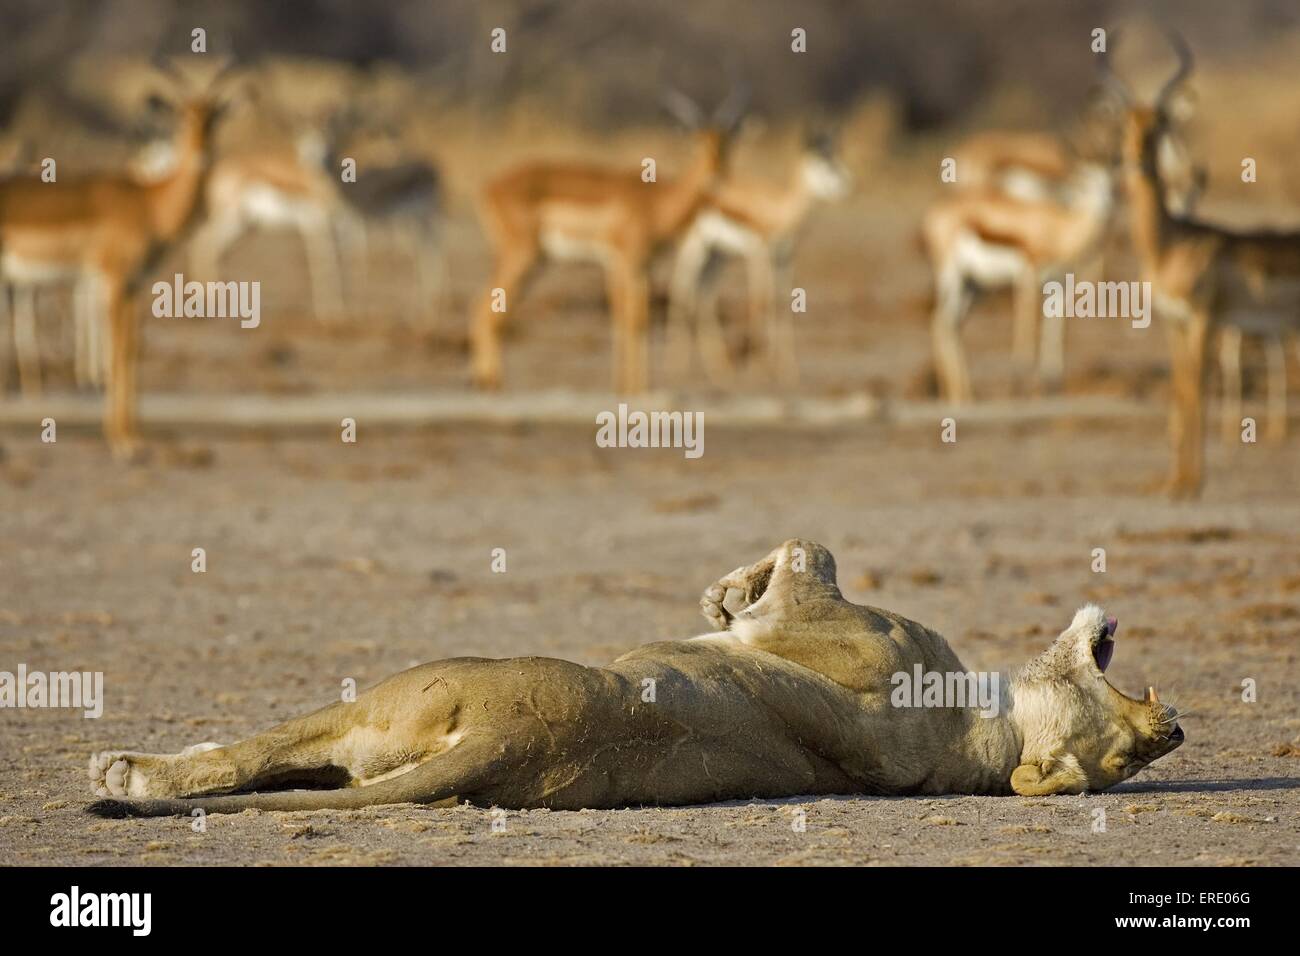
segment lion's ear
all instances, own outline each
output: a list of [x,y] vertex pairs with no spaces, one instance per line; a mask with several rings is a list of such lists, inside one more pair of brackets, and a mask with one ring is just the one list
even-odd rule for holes
[[1065,792],[1074,793],[1081,792],[1086,786],[1086,778],[1072,761],[1060,761],[1049,758],[1037,764],[1022,764],[1013,771],[1010,782],[1013,790],[1018,794],[1024,796],[1041,796]]

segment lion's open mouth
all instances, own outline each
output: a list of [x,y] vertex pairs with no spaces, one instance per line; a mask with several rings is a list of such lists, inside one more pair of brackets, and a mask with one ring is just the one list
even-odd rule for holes
[[1093,646],[1093,655],[1096,665],[1101,672],[1105,672],[1112,658],[1115,644],[1113,636],[1117,628],[1117,620],[1112,617],[1106,619],[1106,626],[1104,634]]

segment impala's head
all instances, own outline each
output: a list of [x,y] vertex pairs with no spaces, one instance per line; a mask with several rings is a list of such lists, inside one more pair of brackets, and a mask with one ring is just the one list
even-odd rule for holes
[[831,133],[823,131],[808,135],[805,141],[799,172],[802,182],[812,196],[823,201],[836,201],[847,195],[851,185],[851,177],[848,170],[839,159],[836,141]]
[[1174,709],[1160,702],[1151,687],[1143,700],[1131,698],[1114,688],[1104,676],[1114,654],[1117,622],[1094,604],[1081,608],[1048,650],[1032,661],[1017,675],[1013,687],[1012,719],[1023,737],[1020,763],[1010,778],[1014,792],[1027,796],[1104,790],[1136,774],[1142,768],[1180,746],[1185,738]]
[[716,176],[725,169],[731,144],[744,119],[749,97],[748,85],[736,82],[712,114],[708,114],[693,99],[675,88],[665,91],[663,102],[665,109],[696,136],[699,166]]
[[167,93],[155,92],[148,98],[147,105],[152,113],[171,113],[175,119],[178,137],[185,145],[197,149],[205,149],[212,141],[216,127],[234,103],[235,91],[228,81],[234,69],[232,61],[224,61],[205,85],[198,86],[190,75],[181,71],[168,59],[159,57],[154,60],[155,67],[169,81]]
[[[1121,135],[1121,154],[1126,163],[1152,175],[1156,175],[1162,149],[1168,151],[1178,125],[1187,118],[1191,102],[1183,87],[1193,68],[1193,59],[1185,40],[1176,32],[1168,31],[1167,35],[1178,60],[1176,71],[1166,80],[1151,103],[1143,103],[1136,98],[1130,88],[1111,67],[1108,52],[1102,61],[1103,83],[1121,104],[1123,115]],[[1116,37],[1112,34],[1112,50]]]

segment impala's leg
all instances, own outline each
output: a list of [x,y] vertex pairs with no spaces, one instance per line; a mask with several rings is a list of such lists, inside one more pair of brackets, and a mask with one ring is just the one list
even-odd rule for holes
[[785,385],[796,386],[799,379],[799,369],[796,352],[795,316],[788,297],[792,288],[791,273],[791,262],[792,250],[778,248],[768,260],[771,270],[771,289],[768,299],[769,307],[773,310],[775,341],[781,352],[783,365],[778,374]]
[[1281,442],[1285,440],[1287,432],[1287,361],[1285,343],[1283,335],[1269,336],[1267,341],[1269,422],[1267,432],[1268,439],[1272,442]]
[[1171,345],[1173,398],[1170,422],[1174,455],[1173,468],[1167,490],[1175,497],[1194,497],[1201,489],[1204,458],[1204,361],[1210,322],[1204,307],[1200,307],[1185,321],[1171,323]]
[[417,227],[409,230],[419,290],[419,310],[429,309],[430,323],[436,322],[443,310],[446,296],[447,275],[441,247],[433,230]]
[[1041,325],[1041,340],[1039,344],[1038,374],[1040,382],[1048,391],[1057,391],[1062,387],[1064,376],[1064,359],[1066,328],[1064,315],[1045,315],[1037,275],[1031,275],[1021,282],[1015,292],[1015,307],[1022,316],[1020,321],[1032,326]]
[[1046,331],[1043,335],[1043,348],[1039,350],[1039,325],[1042,314],[1040,309],[1032,306],[1039,301],[1037,293],[1037,277],[1030,269],[1015,282],[1012,289],[1013,303],[1013,339],[1012,350],[1014,358],[1028,367],[1033,367],[1038,354],[1040,377],[1046,363]]
[[104,282],[108,324],[109,363],[107,372],[104,417],[104,433],[114,456],[120,459],[129,458],[136,451],[137,441],[135,424],[136,408],[136,367],[138,355],[138,326],[132,299],[121,280],[114,278]]
[[1219,361],[1223,399],[1221,428],[1224,441],[1230,445],[1239,442],[1242,414],[1242,389],[1241,366],[1242,332],[1234,326],[1224,326],[1219,333]]
[[650,300],[649,259],[647,255],[635,263],[630,279],[629,305],[630,354],[629,387],[633,395],[648,391],[650,384]]
[[943,397],[954,405],[971,401],[972,393],[966,361],[960,338],[960,326],[970,302],[970,294],[967,290],[964,277],[953,270],[939,275],[936,285],[936,302],[932,325],[932,338],[936,367]]
[[341,282],[340,294],[345,304],[349,302],[355,305],[360,301],[365,309],[369,308],[369,266],[367,225],[364,218],[345,208],[336,211],[327,218],[340,263],[340,275],[346,277],[346,282]]
[[[498,388],[501,381],[501,356],[500,331],[509,309],[513,307],[529,274],[536,263],[540,250],[533,244],[507,247],[500,252],[491,285],[474,313],[470,333],[472,373],[475,384],[481,388]],[[500,298],[498,312],[498,294]]]
[[90,323],[94,317],[88,314],[87,303],[87,279],[81,278],[76,283],[73,290],[72,326],[73,332],[74,382],[78,388],[85,388],[91,385],[92,377],[92,367],[90,334]]
[[720,316],[720,291],[721,279],[726,259],[715,249],[709,256],[699,280],[697,297],[696,337],[702,366],[710,382],[719,385],[728,385],[734,380],[735,371]]
[[12,285],[0,279],[0,396],[7,389],[9,378],[9,366],[11,355],[13,351],[13,333],[12,328],[4,328],[12,323],[12,309],[11,305]]
[[689,372],[691,360],[692,325],[699,317],[698,290],[711,253],[709,243],[697,230],[691,230],[679,244],[670,279],[666,344],[666,364],[669,375],[674,379],[682,378]]
[[78,385],[98,388],[103,384],[106,359],[104,343],[104,317],[98,280],[95,275],[89,274],[80,278],[74,288],[74,304],[73,313],[75,348],[74,369]]
[[745,255],[749,298],[749,326],[753,337],[761,337],[765,361],[774,376],[784,385],[793,385],[797,380],[797,365],[794,354],[793,331],[793,313],[786,308],[775,308],[775,280],[772,255],[766,245],[754,241],[747,250]]
[[18,362],[20,389],[24,396],[39,396],[42,390],[39,346],[36,328],[35,285],[24,284],[14,286],[14,307],[13,311],[14,339]]
[[244,230],[244,224],[238,215],[219,215],[208,220],[194,235],[189,250],[190,268],[206,281],[216,280],[220,278],[221,260],[227,249],[237,240]]
[[622,255],[608,267],[607,276],[610,283],[610,296],[616,334],[614,340],[615,355],[614,386],[616,393],[632,395],[644,392],[648,384],[648,301],[649,293],[645,259],[638,253]]
[[307,256],[308,275],[312,296],[314,315],[327,321],[336,322],[342,318],[343,306],[340,272],[342,261],[341,251],[335,242],[328,218],[323,216],[310,218],[297,223]]
[[1188,469],[1190,477],[1187,493],[1191,496],[1197,495],[1202,487],[1205,458],[1205,376],[1207,352],[1212,328],[1209,315],[1203,311],[1196,315],[1190,331],[1189,342],[1189,399],[1192,443],[1190,443]]

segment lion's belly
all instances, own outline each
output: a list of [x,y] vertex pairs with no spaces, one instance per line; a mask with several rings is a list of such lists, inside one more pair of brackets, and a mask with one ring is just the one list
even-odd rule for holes
[[769,738],[760,749],[748,749],[739,741],[689,739],[670,741],[628,741],[600,748],[596,753],[574,752],[546,765],[521,786],[517,780],[467,796],[475,804],[563,810],[596,809],[644,805],[685,805],[736,799],[789,797],[804,794],[853,793],[859,789],[847,775],[818,756],[786,746],[779,753]]
[[755,673],[707,659],[707,650],[696,647],[682,657],[665,653],[621,661],[609,669],[592,669],[569,675],[576,683],[565,688],[564,698],[582,697],[581,706],[558,707],[555,703],[528,712],[521,741],[531,754],[526,771],[470,797],[476,802],[559,809],[698,803],[730,799],[855,791],[852,779],[819,751],[822,739],[795,739],[791,722],[754,688]]

